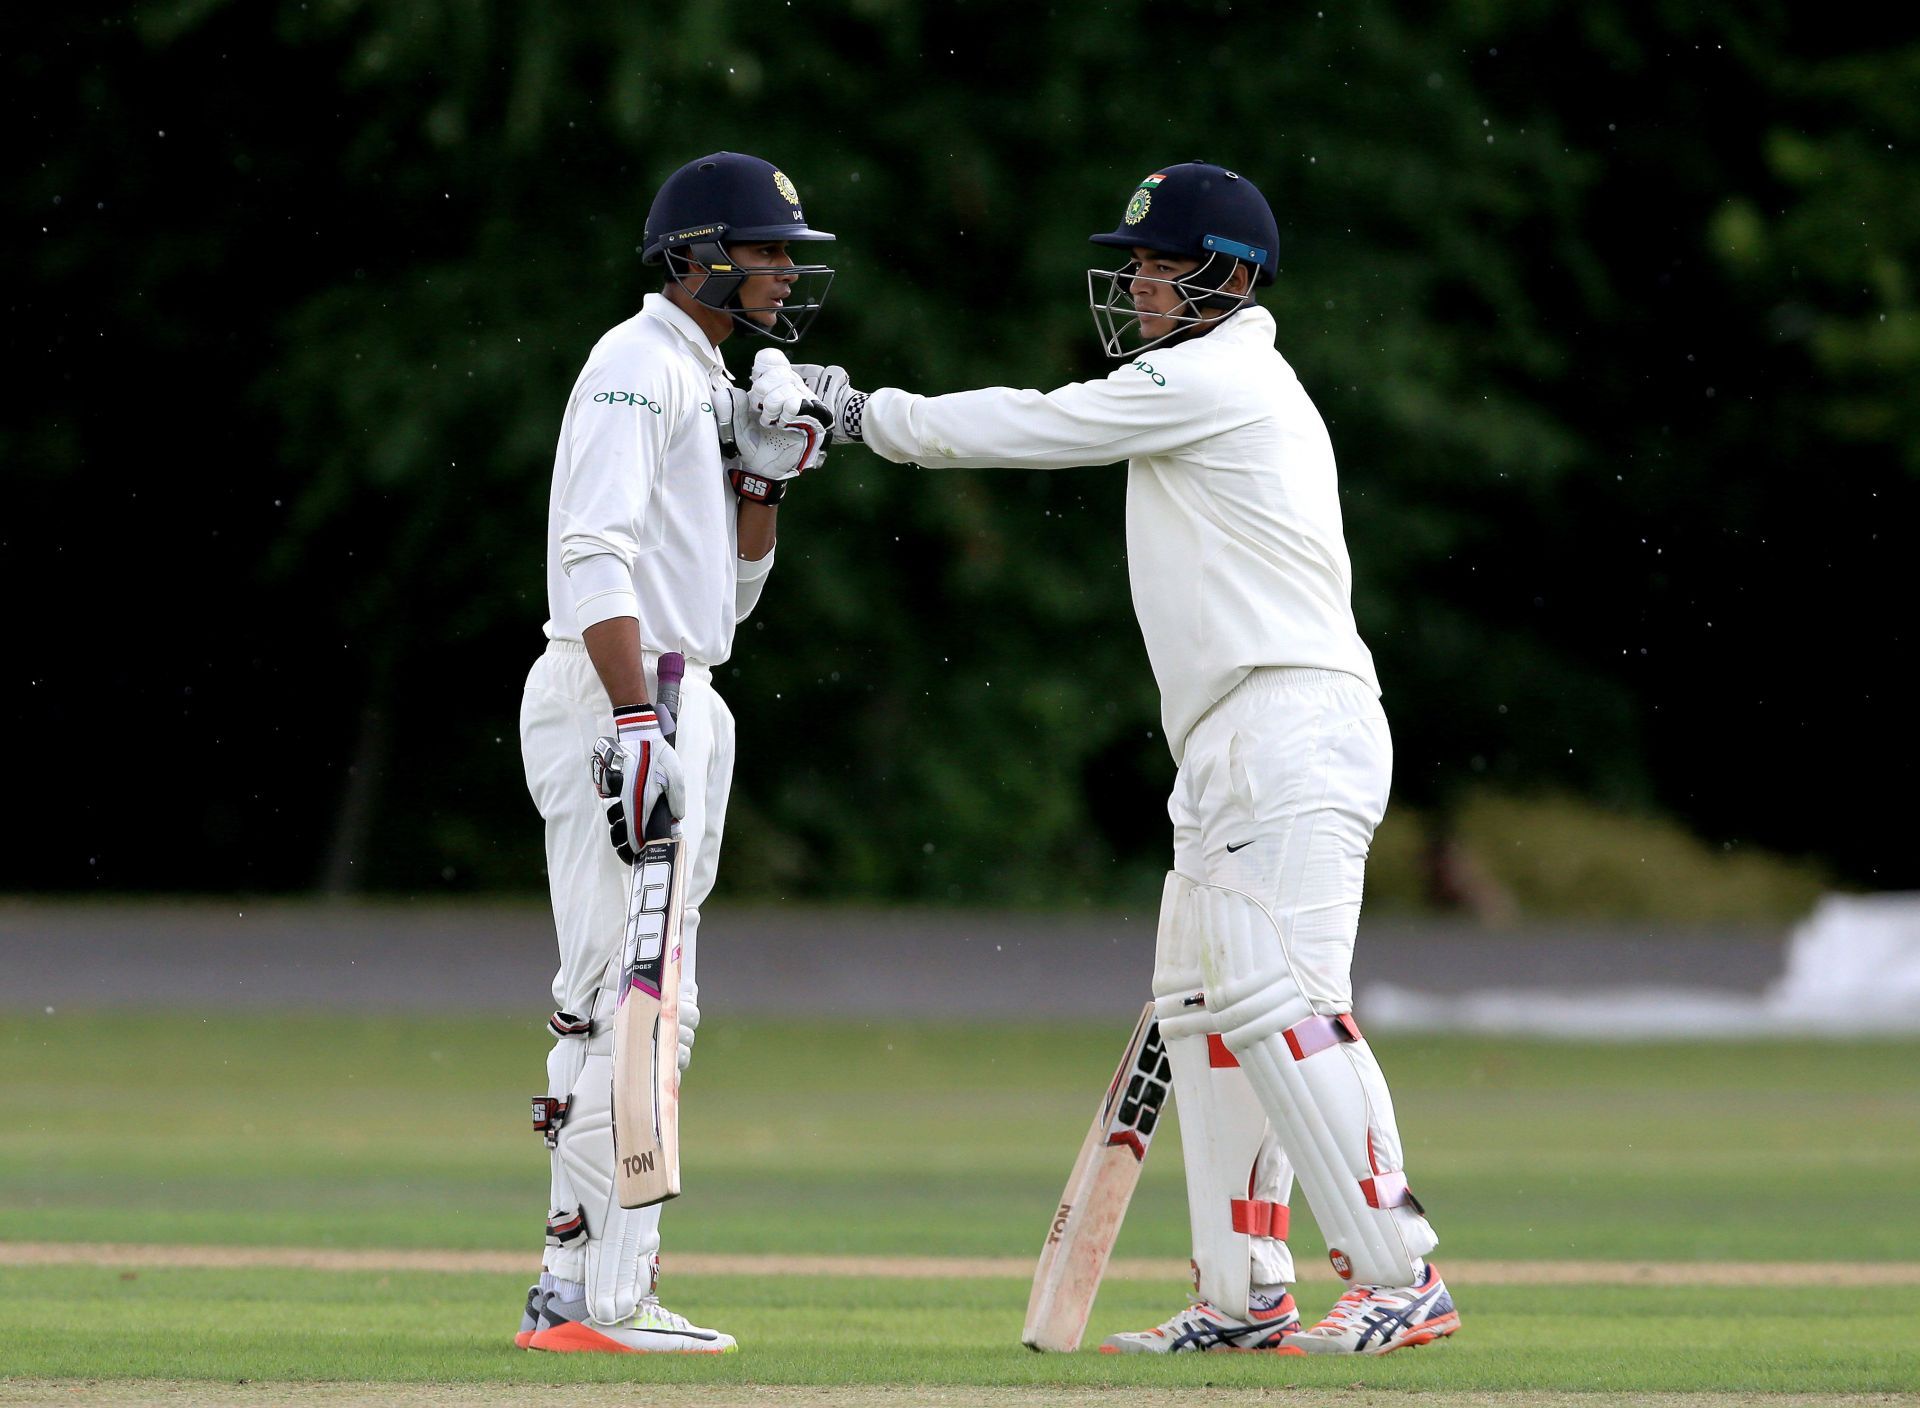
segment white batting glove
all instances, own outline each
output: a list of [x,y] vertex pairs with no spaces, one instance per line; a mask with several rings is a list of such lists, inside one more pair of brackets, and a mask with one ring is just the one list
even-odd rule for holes
[[686,814],[686,793],[683,769],[672,746],[665,739],[658,713],[651,704],[615,707],[616,737],[598,739],[591,760],[591,773],[598,795],[610,803],[606,810],[611,843],[622,860],[632,866],[647,837],[648,822],[662,802],[670,826]]
[[774,427],[794,415],[802,404],[813,398],[810,390],[793,369],[783,352],[774,348],[763,348],[755,356],[750,389],[750,401],[763,426]]
[[815,397],[828,408],[832,415],[831,429],[838,438],[858,441],[862,439],[862,420],[867,394],[852,389],[846,370],[838,365],[792,364],[791,369]]
[[752,393],[729,387],[716,387],[712,399],[724,467],[737,496],[753,502],[775,506],[784,498],[788,481],[824,462],[831,435],[828,425],[831,416],[823,405],[803,398],[791,414],[774,426],[762,426],[754,414]]
[[689,1065],[696,1033],[700,1020],[700,1013],[695,1001],[695,993],[683,985],[680,995],[679,1010],[677,1069],[682,1075]]

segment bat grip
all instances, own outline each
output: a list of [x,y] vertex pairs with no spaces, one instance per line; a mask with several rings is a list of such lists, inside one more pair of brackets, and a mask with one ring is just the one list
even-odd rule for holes
[[[671,746],[677,735],[677,725],[680,708],[681,687],[685,666],[684,656],[677,652],[665,652],[660,656],[657,667],[657,685],[655,701],[673,726],[665,736]],[[672,819],[663,796],[657,801],[648,818],[645,830],[645,840],[665,839],[671,834]]]

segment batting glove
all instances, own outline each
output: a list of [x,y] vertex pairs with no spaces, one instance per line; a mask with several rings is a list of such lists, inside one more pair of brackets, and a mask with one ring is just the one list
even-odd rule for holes
[[616,736],[597,739],[591,761],[591,771],[597,794],[609,803],[606,809],[611,843],[623,862],[632,865],[647,837],[647,825],[661,801],[670,826],[686,814],[686,792],[682,767],[672,746],[665,739],[659,714],[652,704],[615,707]]
[[677,1069],[683,1075],[690,1062],[697,1029],[700,1023],[700,1013],[696,1003],[697,988],[690,983],[683,982],[679,1000],[679,1019]]
[[836,437],[851,440],[862,440],[862,415],[869,394],[852,389],[846,371],[838,365],[792,364],[791,369],[814,396],[829,409],[832,415],[831,428]]
[[729,387],[716,388],[712,399],[724,466],[737,496],[770,506],[781,502],[790,480],[824,461],[831,438],[829,412],[818,402],[801,398],[791,412],[773,426],[759,423],[752,393]]

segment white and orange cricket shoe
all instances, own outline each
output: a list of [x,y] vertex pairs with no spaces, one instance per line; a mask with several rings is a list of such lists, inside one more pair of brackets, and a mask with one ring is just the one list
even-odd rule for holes
[[524,1307],[523,1314],[514,1342],[516,1347],[522,1349],[529,1348],[531,1340],[539,1327],[539,1311],[549,1293],[537,1283],[530,1287]]
[[1381,1355],[1400,1348],[1426,1344],[1455,1333],[1461,1320],[1438,1270],[1429,1263],[1423,1267],[1418,1283],[1411,1287],[1356,1286],[1345,1293],[1324,1319],[1313,1327],[1287,1335],[1286,1345],[1308,1354],[1346,1354]]
[[1251,1312],[1249,1320],[1230,1319],[1206,1301],[1196,1301],[1158,1326],[1139,1332],[1125,1332],[1108,1337],[1099,1348],[1101,1353],[1266,1352],[1297,1355],[1303,1351],[1286,1347],[1283,1338],[1300,1330],[1301,1321],[1291,1295],[1282,1295],[1271,1308]]
[[612,1324],[591,1319],[584,1298],[566,1302],[551,1294],[538,1311],[539,1326],[528,1341],[529,1350],[569,1353],[728,1353],[738,1348],[732,1335],[696,1326],[650,1297],[642,1300],[632,1315]]

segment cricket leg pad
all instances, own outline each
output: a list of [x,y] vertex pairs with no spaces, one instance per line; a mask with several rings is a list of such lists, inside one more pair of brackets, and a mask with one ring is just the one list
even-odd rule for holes
[[[1293,1167],[1268,1121],[1247,1190],[1245,1214],[1236,1205],[1233,1211],[1237,1223],[1243,1214],[1249,1224],[1252,1284],[1257,1287],[1291,1286],[1296,1280],[1295,1262],[1288,1241],[1291,1197],[1294,1183]],[[1250,1083],[1245,1083],[1250,1098],[1259,1103]]]
[[631,1210],[619,1206],[614,1174],[611,1031],[597,1032],[589,1039],[582,1068],[569,1096],[567,1118],[559,1133],[554,1160],[584,1217],[586,1234],[582,1243],[549,1250],[547,1268],[560,1278],[585,1283],[588,1311],[596,1321],[618,1322],[634,1314],[641,1301],[652,1293],[657,1272],[660,1204]]
[[1268,911],[1249,895],[1220,886],[1197,887],[1194,898],[1204,933],[1202,955],[1210,1008],[1223,1041],[1256,1093],[1296,1173],[1329,1248],[1329,1259],[1343,1279],[1367,1285],[1409,1286],[1418,1279],[1421,1259],[1438,1241],[1408,1187],[1384,1079],[1350,1014],[1318,1014],[1299,990],[1279,928]]
[[1164,885],[1157,930],[1153,982],[1155,1010],[1163,1041],[1171,1042],[1204,1036],[1216,1030],[1206,1007],[1199,938],[1192,907],[1195,883],[1175,870],[1168,872]]
[[534,1128],[547,1142],[550,1164],[550,1188],[543,1268],[573,1281],[584,1278],[585,1224],[577,1197],[557,1148],[570,1110],[570,1095],[579,1083],[586,1058],[591,1017],[556,1011],[548,1023],[556,1041],[548,1056],[546,1095],[533,1100]]
[[[1258,1189],[1261,1148],[1270,1141],[1267,1118],[1258,1098],[1215,1032],[1205,1001],[1200,935],[1193,904],[1194,882],[1170,871],[1163,890],[1153,983],[1156,1013],[1172,1069],[1188,1195],[1195,1294],[1233,1317],[1248,1312],[1250,1284],[1278,1284],[1292,1281],[1292,1258],[1285,1244],[1286,1190],[1278,1190],[1279,1231],[1274,1230],[1271,1168],[1267,1183]],[[1248,1210],[1258,1204],[1258,1218]]]

